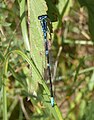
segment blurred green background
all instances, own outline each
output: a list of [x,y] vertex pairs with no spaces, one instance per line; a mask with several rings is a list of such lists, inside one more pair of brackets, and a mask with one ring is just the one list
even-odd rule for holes
[[[5,1],[0,0],[0,120],[63,120],[94,120],[94,95],[93,97],[94,91],[94,0],[38,0],[40,1],[34,0],[3,0]],[[52,23],[52,27],[48,22],[49,29],[48,38],[49,42],[50,60],[52,69],[52,73],[54,93],[54,97],[56,102],[54,107],[52,108],[50,103],[49,80],[47,80],[46,65],[46,61],[44,49],[43,37],[40,24],[38,20],[38,15],[48,14],[49,17]]]

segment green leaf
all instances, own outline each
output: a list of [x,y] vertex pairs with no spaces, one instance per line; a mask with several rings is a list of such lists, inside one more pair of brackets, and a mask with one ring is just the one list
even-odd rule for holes
[[91,77],[91,78],[88,85],[90,91],[92,91],[94,87],[94,70]]
[[85,111],[83,116],[81,120],[94,120],[94,101],[90,101],[92,102],[89,102],[87,106],[85,107]]
[[1,22],[0,21],[0,25],[5,26],[3,27],[7,27],[11,25],[11,23],[3,22],[5,23]]
[[[50,101],[49,95],[50,93],[46,84],[45,83],[45,82],[42,77],[33,60],[34,59],[29,59],[29,57],[19,50],[14,50],[10,52],[6,55],[4,62],[4,75],[7,75],[8,67],[8,60],[11,53],[15,54],[13,53],[15,53],[19,55],[25,60],[27,61],[30,66],[31,66],[33,70],[33,74],[37,76],[34,77],[38,79],[34,79],[35,83],[37,81],[42,84],[42,90],[41,96],[42,96],[40,100],[45,102],[42,103],[46,106],[47,106],[51,113],[54,117],[56,120],[62,120],[62,116],[60,112],[58,107],[57,107],[56,102],[54,107],[51,106]],[[7,107],[6,100],[7,102],[6,95],[6,90],[5,86],[3,86],[4,88],[3,89],[4,95],[4,99],[5,101],[4,102],[5,114],[3,115],[7,114],[6,109],[7,111]],[[4,84],[6,83],[6,79],[8,78],[4,78]],[[41,90],[41,87],[39,87],[40,88]]]
[[83,117],[85,110],[86,105],[86,101],[85,100],[81,100],[79,112],[79,117],[80,119],[79,120]]
[[83,6],[87,7],[88,11],[89,19],[89,24],[88,22],[89,28],[89,29],[93,43],[94,41],[94,0],[78,0],[81,5],[82,6]]
[[[57,120],[62,120],[62,116],[60,111],[59,110],[59,109],[55,103],[55,106],[53,107],[51,106],[50,99],[50,93],[45,81],[46,80],[43,80],[44,73],[45,67],[45,56],[44,43],[42,33],[43,35],[41,28],[40,21],[38,20],[38,16],[41,15],[47,14],[46,12],[48,9],[46,2],[43,0],[35,1],[37,0],[28,0],[27,3],[28,15],[27,15],[29,23],[28,26],[28,32],[29,32],[27,36],[26,18],[25,13],[24,15],[25,11],[25,5],[24,7],[25,3],[24,4],[25,0],[23,0],[19,3],[20,5],[21,12],[21,17],[23,21],[24,19],[24,24],[23,23],[22,27],[22,30],[24,39],[25,41],[27,39],[24,36],[26,35],[28,40],[27,40],[29,43],[31,50],[30,49],[31,57],[32,58],[30,61],[29,57],[27,60],[27,56],[26,56],[20,52],[19,51],[16,53],[21,54],[22,54],[23,58],[26,58],[27,62],[31,65],[32,75],[32,80],[35,82],[33,83],[37,85],[41,84],[43,88],[41,93],[39,95],[43,96],[39,98],[43,103],[43,105],[47,107],[49,112],[51,112],[51,116]],[[39,91],[41,89],[40,85],[39,87]],[[27,43],[24,41],[25,45]],[[22,7],[23,4],[24,10]],[[23,26],[24,25],[25,27],[25,29]],[[28,50],[27,48],[29,47],[27,47],[26,50]],[[32,63],[33,60],[33,65]],[[29,38],[28,36],[29,34]]]
[[59,14],[58,18],[59,20],[57,24],[57,28],[61,27],[62,23],[62,19],[63,17],[68,15],[69,13],[70,7],[72,7],[72,1],[70,0],[63,0],[65,1],[59,0],[58,5],[57,3],[56,7],[58,10]]
[[25,4],[25,0],[21,0],[21,2],[19,2],[20,8],[20,12],[21,22],[21,26],[22,32],[24,43],[26,50],[26,51],[30,51],[30,46],[29,41],[28,34],[27,30],[28,32],[27,27],[26,23],[27,25],[26,21],[26,17],[25,14],[26,16]]
[[51,21],[53,22],[57,21],[59,14],[59,12],[55,4],[50,0],[46,0],[46,1],[48,8],[47,13]]
[[36,2],[35,0],[31,0],[30,5],[30,35],[31,51],[31,55],[37,67],[42,75],[43,75],[44,69],[45,59],[44,44],[43,38],[42,33],[43,35],[41,28],[40,21],[38,20],[38,16],[41,15],[48,14],[46,13],[47,9],[46,2],[43,1],[45,0],[41,0]]
[[76,73],[74,77],[74,84],[76,82],[80,69],[83,64],[84,60],[84,57],[79,60],[80,62],[76,70]]

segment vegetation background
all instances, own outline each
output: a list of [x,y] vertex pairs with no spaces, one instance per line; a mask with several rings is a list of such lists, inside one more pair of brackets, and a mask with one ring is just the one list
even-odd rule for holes
[[[0,0],[0,120],[94,120],[94,58],[94,0],[31,0]],[[47,14],[52,22],[52,26],[48,23],[49,29],[48,37],[49,43],[50,56],[50,60],[52,67],[52,75],[54,88],[55,106],[51,107],[50,101],[49,82],[47,79],[46,71],[46,64],[43,39],[40,23],[37,16]]]

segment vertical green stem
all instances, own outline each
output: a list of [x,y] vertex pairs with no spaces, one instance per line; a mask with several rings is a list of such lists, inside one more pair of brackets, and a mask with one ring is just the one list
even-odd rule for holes
[[[22,20],[21,21],[21,26],[23,38],[25,47],[27,51],[30,51],[30,48],[28,36],[28,32],[26,22],[26,17],[25,12],[26,14],[25,7],[26,1],[25,0],[21,0],[20,4],[19,2],[20,8],[20,16]],[[29,22],[29,21],[28,20],[28,22]]]
[[6,91],[5,81],[6,81],[4,77],[4,81],[2,82],[4,82],[3,89],[3,120],[7,120],[7,104]]
[[4,65],[4,70],[3,83],[3,120],[7,120],[7,102],[6,89],[6,79],[7,67],[7,61]]
[[31,37],[30,24],[30,0],[27,0],[27,4],[28,14],[27,18],[28,16],[28,29],[29,37],[28,35],[29,39],[29,43],[31,38]]

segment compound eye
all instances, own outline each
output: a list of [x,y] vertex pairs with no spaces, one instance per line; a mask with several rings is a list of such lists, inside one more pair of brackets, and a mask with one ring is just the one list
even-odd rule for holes
[[40,20],[45,19],[49,16],[45,15],[40,15],[42,16],[38,16],[39,21]]

